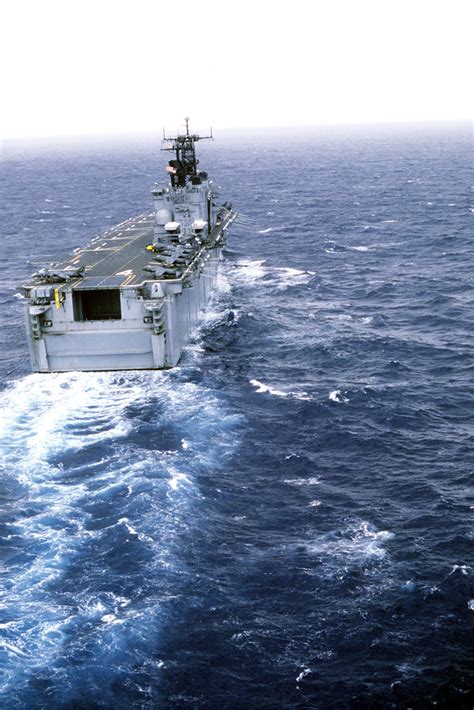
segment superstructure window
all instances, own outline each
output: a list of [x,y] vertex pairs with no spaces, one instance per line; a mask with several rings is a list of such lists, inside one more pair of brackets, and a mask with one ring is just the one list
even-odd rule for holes
[[97,290],[85,290],[73,292],[74,304],[74,317],[76,321],[115,320],[121,320],[120,290],[116,289],[99,289]]

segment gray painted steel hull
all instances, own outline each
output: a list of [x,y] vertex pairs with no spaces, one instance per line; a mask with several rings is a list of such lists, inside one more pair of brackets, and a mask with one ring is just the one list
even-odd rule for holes
[[228,202],[216,207],[217,194],[206,172],[198,172],[194,145],[202,137],[189,133],[187,118],[186,133],[171,139],[171,147],[164,147],[177,155],[166,167],[171,180],[166,188],[156,184],[152,190],[154,212],[131,218],[109,229],[65,261],[40,270],[22,288],[26,306],[26,328],[33,372],[161,369],[174,367],[178,362],[202,311],[215,289],[227,229],[237,216]]
[[[119,321],[106,321],[76,323],[66,307],[68,299],[66,294],[62,322],[58,320],[51,331],[44,329],[39,338],[34,338],[30,323],[31,315],[26,313],[28,339],[32,370],[38,372],[51,372],[156,369],[172,368],[177,364],[193,330],[196,326],[202,312],[216,288],[222,249],[216,248],[209,251],[203,271],[192,275],[186,284],[173,284],[166,295],[150,308],[150,304],[136,297],[134,290],[123,289],[121,294],[123,318]],[[155,322],[157,314],[162,324],[163,332],[157,334]],[[150,319],[149,323],[144,324],[144,319]]]

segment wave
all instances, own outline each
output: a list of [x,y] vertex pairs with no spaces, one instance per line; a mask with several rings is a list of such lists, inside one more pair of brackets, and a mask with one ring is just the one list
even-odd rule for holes
[[297,399],[309,401],[313,398],[307,393],[303,391],[300,392],[296,391],[286,391],[277,389],[270,386],[266,385],[260,381],[255,379],[248,380],[256,389],[256,393],[267,393],[274,396],[279,397],[291,397]]
[[290,287],[309,284],[313,279],[316,272],[287,267],[276,267],[266,266],[266,260],[238,260],[229,276],[230,280],[234,283],[240,284],[265,286],[279,290],[284,290]]
[[355,245],[353,246],[343,245],[331,240],[326,241],[327,246],[325,249],[325,253],[331,254],[341,252],[351,251],[362,252],[370,252],[374,250],[374,244],[372,247],[367,245]]
[[394,533],[384,530],[380,530],[366,521],[354,521],[344,529],[326,534],[314,541],[307,544],[307,549],[309,553],[319,558],[325,575],[329,577],[343,573],[348,573],[352,567],[365,566],[378,563],[386,557],[387,553],[385,544],[394,537]]
[[[110,668],[120,668],[132,678],[142,663],[152,656],[170,595],[178,595],[185,567],[180,548],[199,520],[199,474],[220,464],[235,449],[237,418],[227,412],[211,390],[184,380],[178,369],[168,373],[75,373],[29,376],[13,384],[0,395],[0,455],[7,500],[2,546],[10,561],[11,574],[3,583],[4,618],[3,669],[0,686],[24,708],[31,700],[39,677],[48,688],[48,696],[68,703],[92,693],[99,682],[112,703],[114,677],[110,677]],[[64,683],[65,668],[75,669]]]
[[348,403],[349,399],[342,394],[340,390],[334,390],[329,393],[328,399],[331,401],[339,403]]
[[[262,229],[257,231],[257,233],[263,235],[275,232],[285,231],[285,230],[289,228],[285,225],[283,225],[279,227],[273,227]],[[267,213],[270,214],[272,213]]]

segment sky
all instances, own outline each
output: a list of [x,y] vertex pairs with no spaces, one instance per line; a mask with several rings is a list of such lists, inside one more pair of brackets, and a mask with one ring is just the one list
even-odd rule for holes
[[472,25],[474,4],[466,0],[242,0],[125,0],[2,0],[0,7],[0,138],[159,132],[165,125],[172,133],[189,114],[192,127],[237,128],[390,122],[470,120],[472,113]]

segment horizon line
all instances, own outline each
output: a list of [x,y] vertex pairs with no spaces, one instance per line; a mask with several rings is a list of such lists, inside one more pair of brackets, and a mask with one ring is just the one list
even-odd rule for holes
[[[325,129],[334,129],[374,127],[380,128],[394,126],[449,126],[473,124],[472,118],[458,118],[456,119],[403,119],[377,120],[346,122],[331,122],[272,125],[258,125],[228,126],[220,128],[213,126],[213,130],[223,134],[228,132],[235,133],[273,132],[282,131],[280,132]],[[127,129],[103,131],[97,130],[81,133],[76,132],[66,133],[38,134],[0,136],[0,143],[12,143],[41,141],[50,140],[54,141],[75,140],[73,141],[104,138],[117,139],[123,137],[148,137],[159,134],[161,140],[162,127],[154,129],[150,128],[142,129]]]

